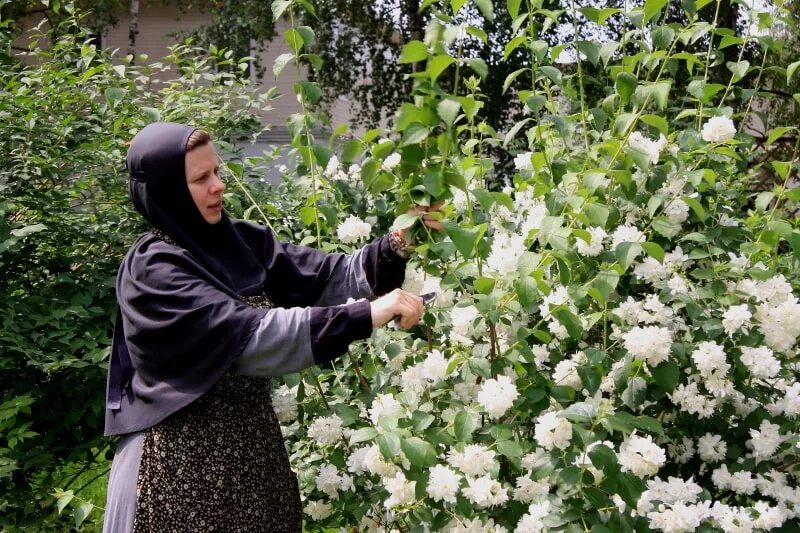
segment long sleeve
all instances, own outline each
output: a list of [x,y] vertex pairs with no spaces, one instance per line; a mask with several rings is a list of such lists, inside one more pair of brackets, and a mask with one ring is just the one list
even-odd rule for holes
[[404,277],[406,260],[397,255],[391,248],[388,236],[379,238],[349,255],[338,253],[327,253],[313,248],[280,242],[270,228],[237,219],[234,224],[240,234],[267,271],[266,292],[276,306],[286,308],[343,304],[349,298],[370,298],[382,295],[401,285]]
[[371,298],[385,294],[402,285],[405,274],[406,260],[398,256],[390,247],[388,236],[384,236],[368,244],[349,255],[344,256],[335,266],[330,279],[316,302],[317,305],[333,305],[343,303],[349,298]]
[[352,341],[369,337],[372,328],[370,304],[365,299],[351,304],[341,306],[277,309],[270,310],[263,318],[234,366],[237,373],[249,375],[272,376],[295,372],[314,365],[330,361],[343,354]]

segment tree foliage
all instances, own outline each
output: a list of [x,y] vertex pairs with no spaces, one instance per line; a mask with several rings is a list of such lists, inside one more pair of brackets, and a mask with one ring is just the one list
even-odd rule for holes
[[[106,362],[114,312],[114,279],[121,257],[142,227],[140,217],[132,215],[127,196],[124,160],[127,142],[138,129],[156,119],[183,121],[208,128],[223,140],[261,131],[258,115],[269,106],[270,94],[255,94],[246,77],[240,75],[246,65],[233,60],[231,53],[219,49],[215,55],[184,45],[175,45],[165,63],[133,67],[94,47],[86,31],[69,14],[46,36],[53,46],[33,48],[23,64],[9,53],[9,20],[3,18],[0,105],[0,295],[4,303],[0,318],[0,530],[64,530],[65,519],[58,520],[54,490],[80,523],[94,507],[82,485],[108,468],[109,441],[102,438]],[[180,73],[172,82],[161,81],[169,71]]]

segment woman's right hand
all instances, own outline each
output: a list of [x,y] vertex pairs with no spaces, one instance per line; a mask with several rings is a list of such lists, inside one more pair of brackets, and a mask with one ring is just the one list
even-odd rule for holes
[[409,329],[418,323],[424,313],[424,307],[422,298],[401,289],[396,289],[391,292],[371,302],[371,310],[372,324],[374,328],[383,326],[394,318],[397,318],[400,325],[403,329]]

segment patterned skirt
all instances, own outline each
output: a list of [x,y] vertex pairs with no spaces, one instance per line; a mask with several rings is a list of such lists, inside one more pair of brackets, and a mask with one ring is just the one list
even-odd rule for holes
[[290,467],[279,425],[271,405],[270,378],[243,376],[228,371],[213,388],[199,399],[150,429],[145,430],[138,481],[134,533],[199,532],[300,532],[302,525],[301,507],[297,480]]

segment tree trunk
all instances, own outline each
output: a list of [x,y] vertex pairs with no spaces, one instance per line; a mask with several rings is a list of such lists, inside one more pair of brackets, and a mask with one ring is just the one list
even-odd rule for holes
[[129,28],[129,45],[127,53],[133,56],[132,64],[135,60],[136,41],[139,31],[138,27],[139,9],[139,0],[131,0],[129,8],[130,19]]
[[[408,22],[407,26],[409,34],[409,40],[418,40],[422,41],[424,37],[423,18],[419,11],[419,0],[403,0],[401,6],[402,11]],[[424,65],[420,62],[412,63],[412,68],[414,72],[422,71]]]

